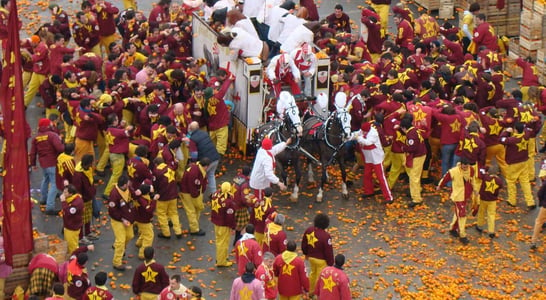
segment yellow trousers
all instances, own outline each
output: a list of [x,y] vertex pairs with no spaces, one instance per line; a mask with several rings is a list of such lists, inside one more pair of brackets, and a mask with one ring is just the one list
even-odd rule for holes
[[30,80],[26,91],[24,97],[24,104],[26,108],[30,103],[31,103],[38,91],[40,86],[46,78],[46,76],[44,75],[33,72],[30,78]]
[[323,259],[319,259],[311,257],[308,258],[310,265],[311,269],[309,274],[310,292],[312,293],[314,292],[316,284],[321,272],[327,265],[326,261]]
[[477,226],[483,229],[482,225],[485,225],[487,217],[487,221],[488,229],[487,228],[488,233],[494,233],[495,231],[496,206],[497,205],[496,201],[487,201],[481,200],[480,205],[478,210],[477,221]]
[[[96,141],[97,149],[97,153],[100,161],[105,150],[109,148],[106,142],[105,137],[105,131],[99,131],[97,137]],[[107,154],[107,158],[109,157]],[[104,169],[103,167],[102,171]]]
[[508,165],[507,164],[505,160],[506,151],[504,145],[500,144],[489,146],[486,149],[486,166],[491,166],[491,162],[493,158],[494,157],[500,169],[501,173],[505,178],[506,176],[506,170]]
[[200,230],[199,225],[199,221],[200,215],[204,207],[203,199],[203,195],[201,194],[197,197],[193,197],[188,193],[181,193],[182,197],[182,201],[187,217],[189,225],[190,233],[198,232]]
[[96,169],[98,171],[104,171],[106,167],[110,157],[110,153],[108,148],[106,148],[102,154],[99,157],[98,164],[97,162]]
[[224,155],[227,149],[229,132],[228,131],[228,126],[225,126],[217,130],[211,131],[209,133],[212,141],[215,145],[217,150],[220,155]]
[[109,158],[110,156],[110,162],[112,169],[112,173],[109,180],[107,185],[104,190],[104,194],[109,195],[111,191],[117,183],[118,180],[121,176],[125,167],[125,155],[123,154],[114,153],[110,153]]
[[133,225],[125,226],[122,222],[111,219],[111,226],[115,237],[114,244],[114,253],[112,262],[113,266],[119,266],[123,264],[122,260],[127,244],[132,240],[134,236]]
[[508,197],[507,201],[514,206],[516,205],[516,198],[517,190],[516,185],[518,181],[522,190],[526,204],[529,206],[534,205],[534,201],[529,180],[529,173],[527,169],[527,161],[519,163],[509,164],[507,168],[506,181],[507,183]]
[[156,211],[156,215],[158,220],[161,232],[165,236],[169,236],[171,235],[168,221],[171,220],[173,227],[174,233],[177,235],[183,234],[182,233],[177,206],[177,198],[165,201],[157,201]]
[[265,236],[264,233],[259,233],[255,232],[254,235],[256,240],[260,246],[261,247],[263,247],[264,240]]
[[528,148],[528,152],[529,158],[527,162],[527,167],[529,180],[531,181],[535,179],[536,177],[535,163],[535,159],[534,159],[537,153],[536,146],[536,138],[531,138],[529,139]]
[[55,108],[45,108],[45,114],[46,118],[49,118],[50,115],[55,114],[55,115],[60,116],[60,112]]
[[137,226],[139,234],[138,238],[136,242],[139,248],[139,255],[138,253],[139,258],[143,259],[144,257],[144,249],[147,247],[152,246],[154,238],[153,228],[153,224],[151,222],[147,223],[134,222]]
[[23,83],[23,87],[26,89],[30,81],[32,74],[32,72],[28,71],[23,71],[22,77]]
[[528,101],[529,99],[528,93],[529,89],[529,86],[522,86],[521,85],[520,90],[522,94],[522,101]]
[[302,300],[301,295],[289,296],[287,296],[279,295],[279,300]]
[[412,202],[416,203],[420,203],[423,201],[421,193],[422,188],[421,183],[421,174],[423,170],[423,166],[427,155],[421,155],[423,156],[413,158],[413,166],[410,168],[405,168],[409,178],[410,195],[411,193]]
[[86,154],[92,154],[94,159],[94,149],[93,145],[94,141],[86,140],[81,139],[76,137],[75,140],[75,144],[74,159],[76,164],[81,161],[82,157]]
[[116,34],[111,34],[113,35],[105,36],[100,36],[99,38],[100,40],[99,47],[104,47],[107,55],[110,54],[109,50],[109,46],[112,42],[116,42],[116,41],[118,38]]
[[127,125],[133,125],[134,123],[134,115],[133,111],[132,111],[128,109],[123,109],[122,112],[122,117],[127,123]]
[[391,166],[392,158],[391,146],[388,146],[383,148],[385,156],[384,158],[383,165],[383,166],[385,169]]
[[216,265],[226,265],[228,261],[229,249],[230,237],[231,237],[230,233],[231,229],[226,226],[220,226],[214,225],[215,234],[216,252]]
[[398,178],[400,174],[404,172],[405,166],[405,162],[406,154],[404,153],[391,153],[391,166],[388,178],[388,185],[390,189],[392,189]]
[[0,299],[5,299],[5,278],[0,278]]
[[389,17],[390,5],[386,4],[371,4],[371,7],[376,11],[380,18],[381,28],[381,35],[383,38],[386,34],[388,30],[388,23]]
[[79,246],[79,239],[80,229],[76,230],[72,230],[65,228],[63,228],[63,230],[64,238],[67,243],[67,253],[72,254]]
[[149,293],[145,292],[143,292],[138,296],[140,296],[140,300],[157,300],[158,296],[158,294]]
[[124,8],[127,9],[131,8],[135,10],[137,9],[137,5],[136,0],[123,0]]

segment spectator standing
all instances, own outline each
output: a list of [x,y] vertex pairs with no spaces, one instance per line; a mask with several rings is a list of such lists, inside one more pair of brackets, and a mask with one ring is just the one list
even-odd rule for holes
[[169,286],[169,278],[165,270],[164,266],[158,263],[154,259],[154,248],[150,246],[144,249],[144,257],[145,261],[136,268],[134,274],[132,284],[132,289],[134,294],[139,296],[141,300],[157,300],[158,296],[165,287]]
[[228,181],[221,184],[221,190],[214,193],[211,197],[211,220],[214,225],[216,250],[216,266],[221,267],[229,267],[234,263],[228,261],[229,249],[230,233],[235,227],[235,215],[232,185]]
[[206,190],[207,184],[206,172],[210,164],[210,160],[206,157],[196,163],[192,163],[184,174],[180,183],[180,190],[182,198],[182,202],[186,213],[189,225],[190,235],[203,236],[206,234],[204,230],[200,229],[199,222],[200,215],[204,208],[203,198],[203,194]]
[[282,214],[276,214],[273,222],[267,222],[264,236],[264,240],[262,246],[264,252],[269,251],[275,256],[280,254],[286,250],[286,242],[287,244],[286,232],[282,229],[285,221],[285,216]]
[[81,300],[110,300],[114,299],[113,295],[109,292],[107,287],[105,286],[108,278],[106,273],[101,271],[96,274],[94,278],[95,282],[95,286],[90,286],[85,292]]
[[153,173],[154,179],[154,189],[160,195],[157,204],[157,209],[156,213],[160,229],[159,238],[170,239],[171,235],[169,224],[170,221],[177,239],[182,238],[182,231],[179,217],[177,204],[178,198],[178,185],[175,179],[175,171],[165,163],[162,158],[159,157],[154,160],[155,166]]
[[351,300],[352,297],[349,284],[350,282],[347,275],[343,271],[343,266],[345,262],[345,256],[339,253],[335,258],[335,262],[333,266],[329,266],[323,269],[318,280],[314,293],[319,299],[328,300]]
[[544,224],[546,224],[546,161],[543,161],[540,172],[539,173],[539,177],[542,181],[542,185],[538,191],[537,195],[539,202],[539,211],[535,221],[531,243],[531,250],[537,250],[537,244],[540,232],[544,228]]
[[60,196],[63,214],[63,232],[64,238],[67,242],[67,252],[71,253],[78,248],[78,243],[80,232],[83,226],[84,206],[84,202],[80,194],[78,194],[74,185],[69,185],[64,188],[63,194]]
[[111,225],[114,235],[114,253],[112,261],[113,268],[120,271],[124,271],[126,267],[122,264],[122,259],[126,249],[127,244],[134,238],[133,224],[135,219],[135,211],[131,193],[128,184],[128,177],[124,175],[118,179],[118,183],[112,190],[109,197],[108,210],[111,220]]
[[477,214],[478,214],[476,227],[477,231],[481,233],[483,231],[482,226],[486,225],[486,217],[487,219],[487,228],[490,238],[495,238],[495,232],[496,206],[498,197],[501,188],[503,188],[504,184],[501,178],[488,172],[488,168],[486,167],[479,170],[478,178],[480,179],[481,183],[479,194],[479,206]]
[[258,243],[255,238],[254,233],[254,225],[250,224],[247,224],[243,235],[240,240],[239,239],[235,245],[235,256],[238,267],[238,276],[242,275],[245,271],[245,267],[248,262],[254,263],[254,266],[259,266],[262,262],[262,251]]
[[153,186],[144,183],[135,191],[133,200],[135,208],[135,223],[137,226],[139,234],[136,243],[137,247],[139,247],[139,251],[138,255],[140,259],[145,258],[144,250],[148,247],[152,246],[154,238],[153,226],[152,221],[159,196],[158,194],[152,196],[153,190]]
[[230,300],[260,300],[264,298],[264,288],[261,281],[254,276],[255,265],[251,262],[247,262],[245,266],[245,273],[240,276],[234,280],[232,286],[230,296]]
[[93,240],[98,239],[97,235],[91,232],[91,222],[95,210],[93,204],[96,194],[96,187],[94,186],[93,167],[93,156],[90,154],[85,154],[80,162],[76,164],[75,171],[72,183],[83,200],[84,204],[83,219],[83,228],[80,234],[81,240],[80,242],[88,244]]
[[296,252],[297,245],[295,241],[292,240],[287,242],[287,250],[276,257],[273,266],[274,273],[278,280],[278,289],[279,295],[281,300],[294,299],[301,299],[301,296],[305,294],[309,291],[309,280],[305,271],[305,266],[304,261]]
[[343,11],[343,6],[340,4],[336,4],[334,8],[334,13],[333,13],[326,17],[326,19],[328,22],[328,27],[335,30],[338,34],[340,32],[351,33],[351,28],[350,19],[348,15]]
[[205,158],[208,158],[209,162],[206,172],[207,184],[206,195],[207,197],[216,191],[216,182],[215,173],[221,157],[210,137],[206,131],[199,129],[199,123],[194,121],[189,124],[187,137],[188,135],[190,146],[190,157],[192,161],[200,161]]
[[310,291],[314,291],[317,281],[322,270],[327,266],[332,266],[334,263],[334,257],[331,236],[326,230],[329,226],[330,219],[327,214],[320,213],[315,216],[313,226],[309,227],[303,234],[301,247],[304,255],[305,255],[311,266],[311,270],[309,275]]

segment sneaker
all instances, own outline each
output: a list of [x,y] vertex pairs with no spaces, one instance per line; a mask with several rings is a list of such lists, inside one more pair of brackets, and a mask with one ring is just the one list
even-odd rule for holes
[[512,203],[508,201],[506,202],[509,206],[514,207],[516,207],[516,204],[512,204]]
[[191,232],[190,235],[195,236],[202,236],[206,235],[206,232],[200,229],[198,232]]
[[535,205],[531,205],[527,207],[529,209],[527,210],[532,210],[536,209],[537,206]]
[[455,230],[451,230],[450,229],[449,234],[454,237],[459,237],[459,233]]
[[465,237],[463,237],[459,239],[462,244],[465,245],[469,244],[469,239]]
[[58,216],[60,211],[61,210],[57,210],[55,209],[53,210],[46,210],[45,213],[47,215],[54,216]]
[[532,243],[530,247],[530,250],[536,250],[537,248],[537,247],[535,243]]
[[411,202],[408,206],[409,208],[413,208],[417,206],[422,204],[422,202],[416,203],[418,202]]
[[95,233],[91,233],[87,235],[86,236],[87,239],[92,241],[94,240],[98,240],[99,238],[99,236]]
[[84,237],[78,241],[80,242],[78,243],[85,245],[90,245],[94,243],[86,237]]
[[97,170],[95,171],[97,176],[101,177],[105,177],[105,173],[106,172]]
[[120,271],[125,271],[127,269],[125,265],[120,265],[118,266],[113,266],[114,269]]
[[161,234],[163,233],[158,233],[157,236],[158,237],[164,239],[169,239],[172,237]]
[[496,237],[495,233],[489,233],[489,235],[488,236],[492,239]]
[[176,238],[178,239],[182,239],[183,235],[181,234],[176,234]]
[[233,262],[230,261],[226,262],[227,263],[221,265],[217,264],[216,263],[216,267],[223,268],[231,267],[233,264]]
[[484,232],[483,231],[482,227],[481,229],[477,224],[475,227],[475,229],[480,233]]
[[421,184],[432,184],[434,183],[434,179],[433,179],[429,177],[430,178],[421,178]]

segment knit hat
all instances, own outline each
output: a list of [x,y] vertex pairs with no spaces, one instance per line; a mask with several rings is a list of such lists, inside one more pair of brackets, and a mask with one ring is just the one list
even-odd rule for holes
[[49,119],[45,118],[41,118],[38,123],[38,126],[41,127],[49,127],[51,125],[51,121]]
[[546,160],[544,160],[541,165],[541,167],[538,177],[539,175],[539,179],[540,178],[546,177]]
[[368,122],[363,122],[361,126],[361,130],[364,132],[369,132],[371,128],[371,124]]
[[262,142],[261,147],[265,150],[271,150],[273,145],[272,140],[269,138],[264,138]]
[[211,98],[213,95],[213,89],[211,87],[207,87],[204,91],[204,98],[207,99]]

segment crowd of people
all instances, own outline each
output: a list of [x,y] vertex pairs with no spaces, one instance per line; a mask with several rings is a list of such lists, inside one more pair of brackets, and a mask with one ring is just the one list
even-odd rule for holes
[[[30,293],[55,299],[66,293],[71,299],[112,299],[105,287],[107,276],[101,271],[95,277],[95,286],[91,286],[85,268],[93,242],[101,238],[92,226],[106,204],[114,237],[112,267],[121,272],[131,269],[122,260],[127,246],[137,235],[138,258],[144,261],[134,272],[133,292],[143,299],[200,299],[202,292],[198,286],[187,289],[180,283],[180,275],[168,276],[163,266],[154,261],[154,238],[169,239],[183,237],[177,203],[182,202],[191,236],[206,236],[199,219],[209,200],[216,244],[216,268],[230,267],[230,232],[235,230],[234,249],[238,276],[233,283],[230,299],[298,299],[308,293],[322,299],[351,299],[349,281],[343,270],[345,256],[333,254],[328,215],[316,214],[313,225],[303,233],[301,249],[311,268],[307,273],[295,241],[287,239],[283,227],[285,217],[273,206],[271,183],[287,188],[275,174],[275,155],[292,143],[291,139],[276,145],[265,137],[252,167],[243,167],[235,179],[216,185],[216,169],[228,150],[231,112],[224,98],[236,79],[229,69],[220,68],[213,76],[200,71],[206,60],[192,56],[192,13],[200,11],[218,33],[218,44],[231,48],[232,59],[256,57],[263,61],[265,78],[276,97],[288,86],[294,96],[313,100],[313,77],[317,75],[317,57],[330,57],[330,110],[338,93],[345,94],[351,118],[351,146],[358,155],[353,172],[364,166],[362,199],[376,196],[378,185],[387,203],[394,202],[392,189],[404,172],[409,180],[410,209],[423,204],[422,185],[434,182],[430,172],[434,162],[442,161],[438,188],[449,186],[455,211],[449,232],[464,244],[470,243],[464,227],[469,210],[478,215],[477,230],[495,238],[495,213],[500,190],[507,186],[507,205],[517,206],[516,183],[520,185],[528,210],[540,207],[530,248],[534,249],[546,218],[545,185],[540,190],[538,204],[531,193],[531,182],[535,180],[536,139],[543,126],[541,114],[546,112],[546,89],[540,85],[531,57],[516,60],[523,71],[521,87],[506,93],[502,62],[507,50],[476,2],[470,5],[459,28],[448,22],[440,24],[424,10],[416,17],[403,2],[392,6],[390,0],[372,0],[372,5],[362,8],[360,33],[338,3],[330,15],[321,19],[314,1],[253,1],[231,0],[183,1],[182,5],[160,0],[147,16],[130,0],[124,1],[124,10],[105,0],[83,0],[80,10],[72,17],[56,3],[49,6],[53,19],[20,45],[24,63],[25,106],[31,104],[39,92],[46,116],[38,121],[38,133],[31,138],[30,166],[43,169],[40,202],[46,215],[58,216],[61,210],[64,233],[71,259],[57,269],[46,255],[34,257],[40,262],[33,264]],[[0,42],[5,43],[10,5],[8,0],[0,0]],[[397,31],[388,33],[388,14],[393,12]],[[102,194],[98,196],[95,182],[105,183]],[[537,177],[546,178],[546,164]],[[55,278],[68,286],[53,285]],[[160,225],[154,229],[154,216]]]

